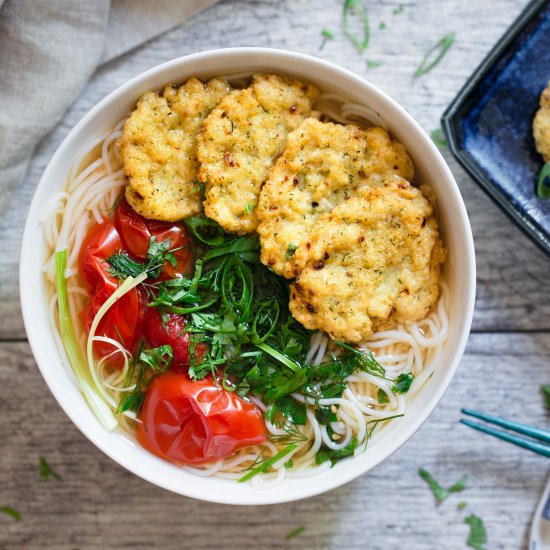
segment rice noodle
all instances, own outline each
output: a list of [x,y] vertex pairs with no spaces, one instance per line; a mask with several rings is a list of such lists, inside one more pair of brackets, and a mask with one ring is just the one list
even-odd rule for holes
[[[329,462],[316,466],[315,457],[322,445],[335,450],[344,449],[354,436],[359,442],[354,454],[359,454],[382,437],[388,425],[384,420],[406,413],[407,405],[422,388],[434,371],[449,333],[448,314],[450,293],[445,283],[441,281],[439,301],[429,315],[421,321],[374,334],[370,340],[361,346],[362,351],[373,353],[392,380],[405,373],[412,373],[415,378],[407,395],[393,394],[391,381],[360,371],[348,377],[348,385],[340,398],[319,400],[319,404],[331,408],[338,419],[330,424],[332,436],[326,426],[320,425],[308,400],[297,392],[291,397],[300,403],[306,403],[307,425],[297,427],[296,449],[272,466],[270,472],[252,477],[251,486],[259,489],[273,487],[289,479],[304,478],[324,472],[331,466]],[[121,120],[113,130],[91,140],[81,149],[69,171],[67,190],[54,195],[46,206],[41,221],[44,239],[52,254],[44,263],[45,276],[51,284],[49,316],[52,327],[57,327],[57,294],[54,287],[55,275],[54,252],[69,249],[66,274],[72,319],[78,319],[87,301],[88,293],[76,273],[83,242],[93,224],[102,222],[125,184],[117,143],[125,120]],[[133,383],[125,385],[132,355],[120,343],[94,332],[102,316],[110,306],[106,303],[101,309],[88,336],[79,322],[73,323],[77,336],[88,356],[90,370],[104,397],[114,410],[123,393],[133,389]],[[266,459],[277,454],[287,443],[276,444],[268,440],[260,446],[244,448],[231,457],[196,466],[183,466],[184,470],[198,476],[215,476],[227,479],[239,479],[247,468],[252,468],[260,452]],[[387,128],[380,115],[368,107],[349,102],[337,94],[322,93],[315,107],[332,120],[342,123],[358,122],[366,126],[375,124]],[[326,334],[315,332],[311,338],[307,361],[319,364],[325,361],[330,340]],[[94,341],[114,346],[110,356],[121,355],[124,361],[123,368],[113,371],[107,364],[107,357],[98,361],[93,357],[92,348]],[[131,411],[118,416],[119,430],[133,435],[135,422],[140,422]],[[274,436],[285,436],[285,430],[266,421],[268,432]],[[247,74],[230,75],[230,81],[242,83]],[[267,406],[255,396],[250,399],[264,412]],[[379,390],[387,396],[387,402],[381,404],[378,400]],[[53,335],[58,346],[63,346],[56,328]],[[284,468],[291,458],[293,468]]]

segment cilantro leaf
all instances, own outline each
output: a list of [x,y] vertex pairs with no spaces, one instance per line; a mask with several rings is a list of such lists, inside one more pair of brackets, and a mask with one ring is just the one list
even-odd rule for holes
[[348,445],[342,449],[335,450],[325,447],[321,447],[321,448],[316,455],[315,460],[317,465],[321,465],[325,462],[330,461],[332,467],[338,461],[344,458],[354,455],[355,451],[359,445],[358,439],[354,436],[350,441]]
[[139,356],[140,361],[149,366],[156,374],[164,372],[169,368],[173,360],[173,351],[171,345],[161,345],[163,346],[142,351]]
[[469,479],[467,475],[463,475],[458,481],[451,486],[447,488],[442,487],[427,471],[421,468],[418,472],[420,476],[427,484],[436,498],[437,504],[441,504],[445,500],[452,494],[460,492],[467,487]]
[[58,473],[54,471],[43,456],[39,456],[39,474],[41,478],[45,481],[49,481],[50,477],[62,482],[62,477]]
[[401,373],[398,377],[395,383],[392,387],[392,391],[399,394],[404,394],[408,392],[414,380],[414,376],[410,373]]
[[485,550],[485,545],[487,542],[487,533],[481,518],[474,514],[471,514],[464,519],[465,524],[469,525],[470,529],[467,541],[467,545],[477,550]]

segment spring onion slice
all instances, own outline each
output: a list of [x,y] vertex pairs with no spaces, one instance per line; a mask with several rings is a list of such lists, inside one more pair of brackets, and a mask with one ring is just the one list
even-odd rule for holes
[[280,460],[285,457],[297,448],[299,446],[296,444],[290,444],[287,446],[278,453],[272,457],[266,460],[261,464],[257,467],[252,470],[242,477],[238,479],[238,482],[242,483],[247,481],[259,474],[267,471],[275,464]]
[[66,279],[64,275],[67,263],[67,249],[55,252],[56,279],[58,294],[58,303],[60,327],[60,334],[67,356],[80,388],[93,413],[106,430],[111,431],[119,424],[106,402],[102,399],[95,382],[90,375],[90,371],[87,367],[86,362],[75,335],[70,314]]
[[550,162],[544,163],[544,165],[539,174],[537,184],[537,195],[542,199],[550,199]]
[[93,344],[95,333],[100,322],[111,306],[120,298],[128,292],[143,282],[147,277],[147,272],[143,272],[135,278],[131,277],[126,278],[123,282],[109,298],[103,304],[95,316],[89,331],[87,343],[87,356],[90,373],[102,397],[112,407],[116,409],[117,405],[113,398],[106,390],[100,380],[97,372],[95,368],[95,364],[93,354]]
[[299,372],[302,367],[297,363],[282,353],[268,345],[264,343],[257,343],[256,346],[273,357],[286,366],[295,372]]
[[415,78],[422,76],[432,70],[443,58],[453,44],[455,39],[455,33],[451,32],[443,37],[427,52],[414,74]]

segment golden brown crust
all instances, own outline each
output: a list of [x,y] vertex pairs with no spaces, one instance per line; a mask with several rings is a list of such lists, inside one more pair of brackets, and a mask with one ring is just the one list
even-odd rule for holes
[[533,121],[533,133],[537,150],[542,155],[545,162],[550,162],[550,80],[547,87],[542,93],[540,99],[540,107]]
[[215,220],[227,231],[242,234],[253,232],[258,224],[256,208],[260,191],[270,169],[284,148],[288,133],[296,128],[311,112],[311,107],[318,95],[317,89],[300,81],[291,81],[279,76],[258,74],[253,76],[250,88],[231,92],[204,121],[198,143],[197,155],[200,161],[199,180],[206,184],[204,207],[207,216]]
[[320,121],[311,118],[305,120],[296,131],[289,134],[284,151],[270,172],[266,183],[261,192],[258,210],[260,221],[258,231],[261,241],[261,261],[277,273],[289,278],[295,277],[303,266],[304,245],[308,240],[308,236],[320,216],[328,212],[354,194],[360,187],[381,185],[381,176],[395,174],[407,179],[412,179],[414,172],[413,164],[403,145],[391,139],[386,131],[379,127],[364,129],[351,125],[343,125]]
[[305,266],[291,288],[290,310],[295,318],[307,328],[323,330],[333,338],[353,343],[365,342],[375,331],[388,329],[399,323],[409,323],[425,317],[437,299],[439,271],[445,255],[431,205],[417,188],[397,176],[386,177],[381,188],[361,188],[356,195],[319,218],[310,235]]
[[206,84],[193,77],[180,87],[167,86],[160,95],[155,92],[147,92],[138,101],[136,108],[124,125],[120,145],[122,164],[128,179],[126,197],[131,206],[140,214],[147,218],[168,221],[176,221],[202,212],[200,187],[197,182],[198,161],[196,155],[196,140],[203,120],[229,91],[229,86],[225,80],[218,78],[212,79]]

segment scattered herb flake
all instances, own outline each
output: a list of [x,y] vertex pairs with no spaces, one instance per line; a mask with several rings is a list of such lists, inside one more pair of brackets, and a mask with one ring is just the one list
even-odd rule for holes
[[447,34],[443,37],[427,52],[414,74],[415,78],[422,76],[432,70],[443,58],[453,44],[455,39],[455,32]]
[[323,49],[327,41],[332,40],[335,38],[333,32],[326,28],[321,29],[321,35],[323,39],[319,48],[319,51]]
[[378,26],[379,29],[382,30],[386,28],[386,25],[384,21],[380,21],[379,25]]
[[445,148],[447,147],[447,143],[443,132],[441,128],[437,128],[430,133],[431,138],[437,147],[441,148]]
[[394,8],[392,12],[395,15],[401,14],[404,11],[405,7],[403,4],[400,4]]
[[248,203],[245,207],[245,211],[248,215],[252,213],[252,212],[256,207],[256,205],[252,203]]
[[386,393],[380,388],[379,388],[377,393],[377,397],[379,404],[385,404],[389,402],[389,399]]
[[293,243],[289,243],[289,244],[286,251],[285,258],[287,260],[289,260],[294,254],[298,246]]
[[398,377],[395,383],[392,387],[392,391],[399,394],[404,394],[408,392],[414,380],[414,376],[410,373],[401,373]]
[[40,456],[39,459],[39,473],[41,478],[45,481],[49,481],[50,477],[62,482],[62,477],[56,472],[51,468],[44,457]]
[[542,199],[550,199],[550,162],[546,162],[543,166],[539,174],[537,181],[537,195]]
[[451,486],[447,488],[442,487],[427,471],[421,468],[418,472],[420,476],[428,485],[435,497],[438,505],[448,498],[451,494],[460,492],[467,487],[469,479],[467,475],[463,475],[459,480]]
[[468,503],[466,501],[462,501],[458,503],[457,508],[459,510],[463,510],[467,507]]
[[380,67],[383,64],[379,62],[372,60],[368,60],[367,59],[366,64],[368,70]]
[[550,385],[541,385],[540,388],[544,396],[547,407],[550,408]]
[[467,541],[467,545],[477,550],[486,550],[485,545],[487,542],[487,533],[481,518],[474,514],[471,514],[465,518],[463,522],[470,526],[470,530]]
[[298,536],[305,531],[306,527],[305,526],[301,526],[288,533],[285,537],[285,540],[290,540]]
[[3,506],[1,507],[0,508],[0,512],[10,516],[16,521],[21,521],[22,517],[21,513],[9,506]]
[[[360,0],[345,0],[343,10],[342,20],[344,32],[360,52],[364,52],[368,48],[370,35],[368,12]],[[362,38],[352,31],[350,25],[350,14],[354,15],[359,19],[362,26]]]

